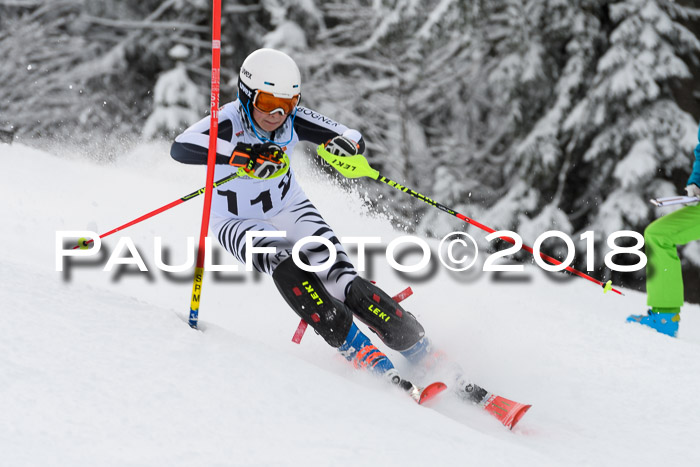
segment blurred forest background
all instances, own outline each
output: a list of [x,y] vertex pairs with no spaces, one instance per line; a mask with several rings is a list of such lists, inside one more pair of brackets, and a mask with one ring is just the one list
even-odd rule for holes
[[[539,234],[550,229],[568,233],[578,245],[582,232],[595,230],[597,278],[644,290],[644,271],[611,276],[603,264],[608,234],[622,229],[642,232],[651,220],[670,211],[653,208],[647,199],[681,193],[693,164],[700,111],[700,13],[696,0],[424,0],[281,0],[241,1],[223,0],[222,39],[222,103],[234,100],[238,66],[249,52],[264,46],[284,50],[298,62],[302,71],[302,103],[363,132],[368,143],[367,157],[381,172],[491,227],[518,231],[530,246]],[[211,51],[211,0],[0,0],[0,133],[28,145],[78,147],[108,164],[126,147],[149,139],[170,138],[208,113]],[[410,232],[440,237],[467,225],[390,189],[369,187],[368,205],[389,211],[398,226]],[[700,241],[682,248],[687,299],[700,302]],[[561,241],[547,241],[544,249],[563,257]],[[576,267],[585,268],[585,254],[578,253]]]

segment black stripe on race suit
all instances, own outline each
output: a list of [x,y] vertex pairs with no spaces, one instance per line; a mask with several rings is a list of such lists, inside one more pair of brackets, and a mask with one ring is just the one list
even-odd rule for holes
[[[196,144],[188,143],[182,143],[177,141],[172,144],[170,152],[172,158],[180,163],[196,165],[206,165],[208,158],[208,148],[200,146]],[[233,130],[232,123],[229,119],[220,121],[219,126],[218,139],[231,142],[233,138]],[[215,164],[228,164],[230,157],[217,152]],[[209,134],[209,130],[205,130],[204,134]]]
[[[248,245],[245,244],[247,231],[282,230],[288,231],[288,237],[256,237],[253,242],[253,247],[263,247],[268,246],[276,248],[274,253],[257,253],[252,256],[252,266],[257,271],[272,274],[278,264],[291,254],[293,243],[289,237],[296,238],[315,236],[326,238],[336,249],[336,258],[333,264],[327,270],[318,272],[325,281],[337,283],[343,278],[343,283],[347,280],[352,280],[357,274],[350,260],[337,237],[311,202],[306,198],[291,207],[287,212],[296,214],[291,220],[292,225],[278,223],[278,219],[273,218],[268,221],[240,218],[232,218],[225,222],[218,232],[218,242],[240,262],[244,264]],[[326,263],[328,257],[327,248],[322,245],[316,246],[312,243],[302,251],[313,258],[314,265]]]

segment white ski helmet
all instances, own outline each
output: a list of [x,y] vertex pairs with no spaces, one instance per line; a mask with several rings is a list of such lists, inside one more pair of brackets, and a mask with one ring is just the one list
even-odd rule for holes
[[291,57],[280,51],[263,47],[251,53],[244,61],[240,68],[238,84],[238,98],[248,114],[258,91],[268,93],[280,98],[291,99],[296,96],[300,98],[301,86],[301,80],[299,68]]

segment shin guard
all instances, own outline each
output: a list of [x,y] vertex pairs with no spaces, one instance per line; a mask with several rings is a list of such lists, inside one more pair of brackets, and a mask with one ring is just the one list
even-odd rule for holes
[[275,269],[272,275],[274,281],[278,289],[290,307],[316,331],[330,345],[337,348],[344,343],[352,324],[352,312],[341,302],[330,295],[316,274],[301,269],[294,263],[291,256],[280,263]]
[[345,302],[355,315],[375,332],[386,345],[393,350],[404,351],[415,345],[424,336],[424,329],[412,314],[406,311],[380,288],[363,278],[358,277],[352,282]]

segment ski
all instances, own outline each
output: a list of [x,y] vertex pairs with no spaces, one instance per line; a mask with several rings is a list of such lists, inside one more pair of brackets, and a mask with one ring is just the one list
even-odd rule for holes
[[463,400],[476,404],[491,414],[505,426],[511,431],[533,405],[524,404],[493,394],[474,384],[470,383],[459,384],[455,392]]
[[488,412],[498,419],[503,425],[512,430],[512,429],[532,406],[516,402],[497,395],[491,395],[487,400],[483,407]]
[[420,406],[421,405],[431,400],[446,389],[448,388],[444,383],[440,382],[435,382],[430,384],[421,390],[419,398],[417,402]]
[[[492,415],[511,431],[532,406],[527,404],[523,404],[498,395],[493,394],[478,386],[470,383],[458,386],[455,392],[462,400],[478,405]],[[407,392],[410,397],[417,403],[421,405],[433,399],[448,388],[447,385],[441,382],[435,382],[421,388],[406,380],[400,380],[398,385]]]
[[441,382],[435,382],[423,387],[419,387],[408,381],[403,379],[398,382],[398,386],[402,388],[415,402],[421,405],[433,399],[447,388],[447,385]]

